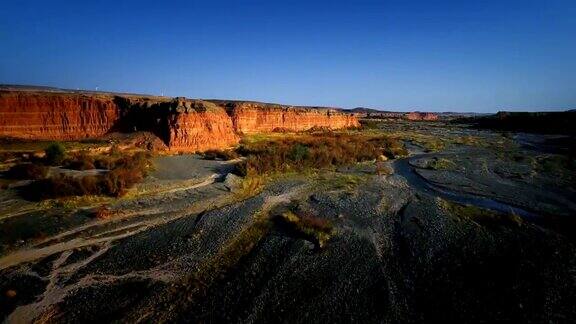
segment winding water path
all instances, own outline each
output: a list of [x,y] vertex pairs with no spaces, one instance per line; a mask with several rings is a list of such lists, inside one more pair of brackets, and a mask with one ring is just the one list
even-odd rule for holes
[[411,188],[422,193],[458,203],[476,206],[482,208],[496,211],[504,213],[513,213],[524,218],[533,220],[539,217],[538,215],[521,208],[514,206],[489,198],[463,193],[450,191],[439,187],[431,183],[415,172],[414,167],[410,165],[410,161],[431,155],[431,153],[419,153],[406,158],[395,160],[392,165],[396,174],[400,175],[406,179]]

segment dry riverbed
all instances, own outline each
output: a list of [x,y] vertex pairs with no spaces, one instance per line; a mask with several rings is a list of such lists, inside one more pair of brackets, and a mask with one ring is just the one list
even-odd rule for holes
[[[72,206],[48,206],[24,201],[11,190],[3,190],[0,197],[2,243],[5,247],[0,258],[0,315],[8,322],[83,322],[87,321],[166,322],[484,322],[567,322],[576,317],[576,272],[574,238],[570,231],[559,231],[558,222],[570,222],[575,210],[574,189],[568,181],[574,170],[551,153],[536,151],[499,134],[419,123],[388,127],[385,131],[405,140],[412,157],[385,162],[394,174],[376,176],[376,166],[370,162],[337,169],[274,177],[251,195],[237,195],[239,182],[225,181],[233,163],[206,160],[190,155],[156,158],[154,172],[124,198],[107,200],[115,216],[104,219],[91,219],[84,209]],[[528,212],[524,214],[496,206],[508,206]],[[481,199],[495,201],[497,205],[482,205]],[[549,168],[556,158],[559,168]]]

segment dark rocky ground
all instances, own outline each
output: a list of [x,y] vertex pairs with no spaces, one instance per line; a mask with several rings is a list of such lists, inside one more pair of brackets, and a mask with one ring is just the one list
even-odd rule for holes
[[[237,322],[367,322],[371,323],[460,322],[571,323],[576,316],[576,272],[574,238],[567,229],[574,214],[573,168],[560,157],[514,145],[492,145],[501,136],[487,133],[472,133],[483,141],[479,144],[464,145],[452,142],[441,150],[389,163],[399,173],[377,177],[371,164],[314,175],[295,175],[273,181],[257,196],[241,199],[220,182],[208,182],[203,186],[154,194],[116,203],[115,207],[125,213],[119,219],[66,225],[62,231],[55,230],[41,240],[27,241],[0,257],[0,315],[8,322]],[[314,239],[275,220],[288,209],[326,219],[334,228],[330,238],[322,249]],[[171,167],[159,173],[152,183],[172,180]],[[443,132],[420,124],[410,132]],[[213,170],[202,165],[196,175],[208,177]],[[527,212],[525,216],[505,211],[508,206]],[[414,143],[411,147],[423,154],[426,149]],[[31,215],[14,216],[5,221]]]

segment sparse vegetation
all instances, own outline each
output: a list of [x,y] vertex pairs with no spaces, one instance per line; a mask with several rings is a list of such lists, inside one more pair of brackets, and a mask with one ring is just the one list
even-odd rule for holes
[[363,119],[364,120],[360,120],[361,125],[363,129],[380,129],[383,123],[382,122],[377,120],[373,120]]
[[456,216],[459,220],[470,220],[480,225],[487,226],[508,226],[517,227],[522,225],[523,221],[521,217],[513,213],[501,213],[485,209],[470,205],[464,205],[444,200],[439,198],[440,207],[446,210],[452,215]]
[[477,146],[481,145],[482,141],[479,137],[467,135],[468,136],[460,136],[455,138],[454,143],[464,145]]
[[238,164],[238,173],[243,176],[248,175],[260,175],[278,172],[301,171],[307,169],[323,169],[365,161],[373,160],[382,155],[393,157],[408,154],[400,142],[387,136],[356,133],[344,133],[322,132],[323,133],[303,134],[265,139],[254,141],[244,141],[238,149],[238,153],[246,157],[246,160]]
[[309,240],[313,241],[317,248],[323,248],[328,240],[330,239],[334,231],[332,223],[327,219],[318,217],[310,213],[301,212],[298,214],[290,210],[281,214],[273,219],[289,227],[288,229],[299,233]]
[[254,196],[261,192],[264,187],[265,179],[261,176],[255,175],[251,175],[243,178],[238,189],[236,189],[235,194],[238,199],[242,199]]
[[327,187],[327,189],[346,190],[351,190],[357,188],[359,184],[363,183],[367,179],[357,174],[350,174],[334,173],[327,175],[321,175],[319,179],[318,184],[323,187]]
[[428,169],[437,170],[452,170],[456,168],[456,164],[452,161],[448,159],[444,158],[432,158],[426,165]]
[[147,172],[149,155],[142,153],[133,154],[135,155],[119,158],[113,162],[113,168],[104,174],[95,176],[74,177],[60,174],[56,176],[39,180],[34,182],[27,186],[22,188],[21,192],[24,197],[31,200],[39,200],[74,196],[95,195],[102,195],[116,197],[124,196],[127,190],[144,178]]

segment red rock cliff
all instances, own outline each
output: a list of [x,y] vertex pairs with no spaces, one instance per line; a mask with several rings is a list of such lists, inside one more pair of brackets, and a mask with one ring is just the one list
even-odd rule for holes
[[185,101],[179,101],[177,106],[172,113],[168,114],[169,137],[168,139],[170,150],[177,151],[205,151],[211,149],[219,149],[231,147],[239,142],[239,136],[235,133],[232,122],[224,109],[212,103],[198,100],[189,100]]
[[291,131],[298,131],[307,130],[316,127],[335,129],[347,128],[360,126],[357,118],[350,114],[346,114],[333,109],[283,106],[257,103],[249,103],[242,102],[238,103],[228,103],[227,108],[235,128],[238,133],[246,133],[269,132],[279,129]]
[[148,131],[157,135],[172,151],[193,152],[232,147],[239,142],[238,133],[268,132],[280,129],[295,131],[305,130],[315,127],[323,127],[333,129],[359,126],[357,117],[329,109],[316,109],[254,103],[226,102],[212,102],[179,98],[169,98],[148,96],[80,93],[29,91],[0,91],[0,136],[31,139],[60,140],[75,140],[98,137],[113,131],[125,132],[140,131]]
[[72,140],[90,137],[97,137],[106,134],[119,118],[119,111],[111,96],[98,96],[78,94],[63,94],[44,92],[22,92],[16,91],[0,92],[0,136],[6,136],[31,139],[64,140]]
[[439,119],[439,117],[437,114],[424,112],[410,112],[405,115],[405,118],[409,120],[416,121],[435,121]]

